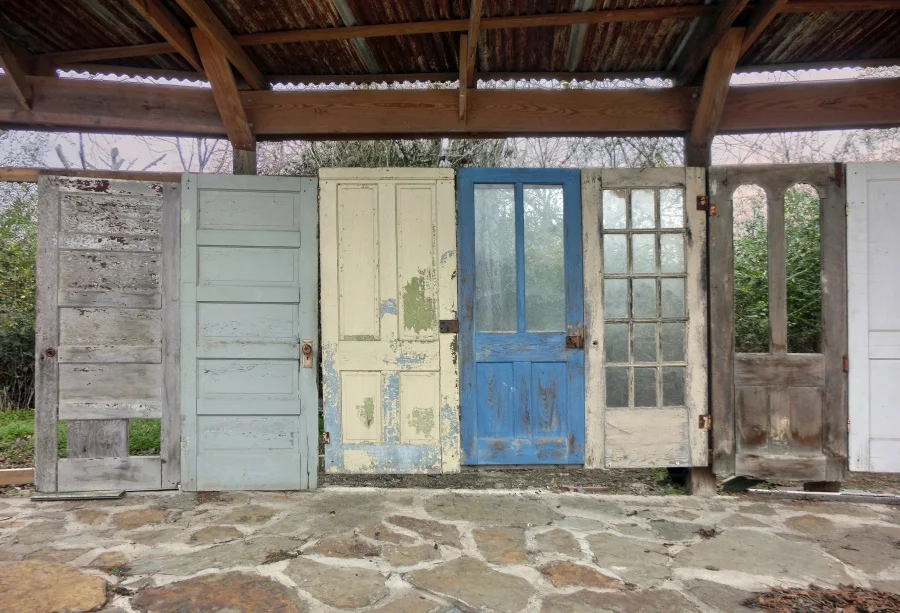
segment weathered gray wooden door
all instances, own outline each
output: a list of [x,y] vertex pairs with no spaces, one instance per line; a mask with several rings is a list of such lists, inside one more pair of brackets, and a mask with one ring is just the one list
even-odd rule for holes
[[[814,481],[841,481],[847,461],[847,420],[846,375],[843,371],[847,334],[845,272],[845,195],[842,166],[813,164],[801,165],[722,167],[710,170],[710,201],[717,211],[710,219],[711,364],[714,469],[717,474]],[[753,294],[745,289],[760,281],[767,285],[767,309],[762,309],[761,339],[755,345],[751,337],[755,322],[747,320],[751,306],[734,298]],[[761,251],[768,263],[761,266],[762,274],[753,276],[754,262],[735,254],[761,236],[768,246]],[[819,289],[813,288],[798,301],[795,281],[806,266],[817,266]],[[810,241],[798,242],[792,234],[799,229],[820,234],[820,247],[805,255],[797,250]],[[808,307],[820,294],[820,317],[800,329],[801,310]],[[734,195],[741,186],[759,186],[758,211],[754,211],[752,194],[744,201]],[[801,205],[806,198],[818,199],[818,207],[805,209],[810,213],[803,219]],[[807,337],[820,328],[810,344],[793,346],[796,338]],[[758,219],[757,226],[742,226],[743,221]]]
[[[178,360],[177,232],[180,185],[148,182],[41,177],[39,184],[39,226],[37,272],[36,361],[36,418],[35,481],[39,492],[117,489],[142,490],[176,487],[179,481]],[[161,448],[152,456],[129,456],[129,428],[137,425],[161,432]],[[57,420],[67,422],[66,457],[57,460]]]
[[[201,175],[185,175],[182,184],[182,342],[183,472],[182,488],[188,491],[254,489],[282,490],[315,488],[317,481],[318,394],[316,389],[317,329],[317,184],[316,179]],[[310,352],[303,360],[304,345]]]

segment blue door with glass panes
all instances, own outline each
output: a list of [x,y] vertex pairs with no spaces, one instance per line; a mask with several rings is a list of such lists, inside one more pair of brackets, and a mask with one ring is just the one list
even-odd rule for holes
[[459,225],[461,429],[463,465],[582,464],[584,460],[584,400],[583,287],[581,237],[580,174],[579,170],[539,169],[463,169],[457,175]]

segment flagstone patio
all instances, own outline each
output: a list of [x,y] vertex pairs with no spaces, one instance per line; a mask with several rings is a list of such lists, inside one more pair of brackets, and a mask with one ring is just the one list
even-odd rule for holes
[[681,612],[738,611],[751,592],[772,586],[851,584],[900,591],[900,508],[884,505],[762,501],[745,497],[720,498],[605,496],[575,493],[405,490],[329,487],[312,493],[130,494],[118,501],[39,503],[20,498],[0,498],[0,611],[7,613],[69,611],[214,612],[294,612],[365,611],[423,613],[460,611],[539,612]]

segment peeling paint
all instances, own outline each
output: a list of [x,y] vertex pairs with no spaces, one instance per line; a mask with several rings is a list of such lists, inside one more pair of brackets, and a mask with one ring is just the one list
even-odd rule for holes
[[371,428],[375,418],[375,405],[374,398],[369,397],[364,399],[363,405],[358,406],[357,409],[358,414],[361,421],[367,428]]
[[434,417],[434,413],[431,408],[426,408],[417,407],[412,410],[409,419],[410,424],[416,432],[418,437],[431,439],[435,424]]
[[404,327],[418,332],[433,330],[437,323],[435,302],[433,297],[429,295],[429,291],[431,272],[420,268],[419,275],[411,278],[403,288],[403,311]]
[[380,312],[381,316],[388,315],[397,315],[397,303],[395,299],[391,298],[381,301]]

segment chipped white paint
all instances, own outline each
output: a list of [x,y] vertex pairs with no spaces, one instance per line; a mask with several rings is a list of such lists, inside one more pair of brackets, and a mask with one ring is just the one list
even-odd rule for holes
[[326,470],[341,472],[451,472],[459,469],[458,384],[454,334],[439,334],[438,320],[457,318],[456,229],[453,171],[441,169],[325,169],[320,172],[320,234],[321,238],[323,371],[326,427],[332,442],[326,449]]

